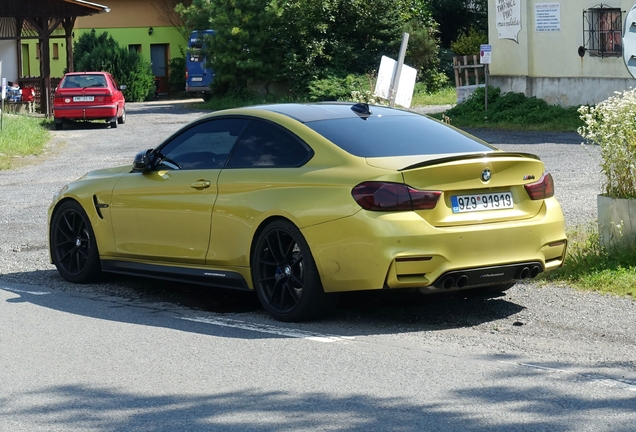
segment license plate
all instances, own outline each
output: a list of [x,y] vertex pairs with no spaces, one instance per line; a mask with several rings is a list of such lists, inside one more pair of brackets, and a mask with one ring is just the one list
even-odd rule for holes
[[94,100],[94,96],[74,96],[73,99],[74,102],[93,102]]
[[501,192],[499,193],[490,193],[465,195],[451,196],[452,212],[455,213],[471,212],[491,210],[510,209],[514,207],[511,192]]
[[192,77],[191,81],[196,82],[200,82],[202,81],[202,77]]

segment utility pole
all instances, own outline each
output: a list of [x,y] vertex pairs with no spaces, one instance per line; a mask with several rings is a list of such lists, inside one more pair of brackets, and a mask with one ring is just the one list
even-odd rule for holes
[[395,104],[395,100],[397,95],[397,90],[399,85],[400,77],[408,43],[409,37],[409,33],[403,33],[403,35],[400,50],[397,64],[391,82],[389,96],[390,94],[389,104],[392,108]]

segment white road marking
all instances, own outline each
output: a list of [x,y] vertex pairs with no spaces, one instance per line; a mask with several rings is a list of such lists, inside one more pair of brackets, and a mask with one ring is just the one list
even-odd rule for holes
[[190,317],[175,317],[184,320],[220,326],[235,328],[287,337],[298,338],[324,343],[343,342],[356,339],[353,337],[349,337],[326,335],[295,329],[290,329],[264,324],[256,324],[237,320],[218,318]]
[[586,374],[568,370],[518,362],[500,361],[498,362],[502,363],[531,368],[542,370],[579,376],[590,383],[595,384],[599,384],[608,387],[619,388],[636,392],[636,381],[603,377],[596,377],[591,374]]
[[23,294],[38,295],[47,295],[52,293],[50,292],[36,291],[32,291],[22,290],[10,288],[4,286],[0,286],[0,289],[2,289],[6,291]]

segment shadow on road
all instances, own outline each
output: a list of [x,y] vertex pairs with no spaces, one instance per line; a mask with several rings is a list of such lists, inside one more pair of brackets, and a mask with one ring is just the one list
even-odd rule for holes
[[[215,393],[213,389],[203,395],[149,394],[141,389],[137,394],[113,388],[70,385],[49,387],[22,394],[6,395],[0,399],[0,413],[8,408],[12,418],[33,419],[50,430],[86,430],[110,432],[149,431],[304,431],[327,430],[350,431],[548,431],[590,430],[590,419],[597,425],[602,417],[604,427],[615,432],[633,431],[634,400],[629,393],[619,393],[610,398],[596,399],[587,394],[575,394],[554,389],[548,393],[543,386],[527,384],[510,387],[498,385],[460,388],[447,394],[425,397],[430,402],[417,404],[409,399],[400,397],[375,397],[363,394],[347,394],[340,396],[318,392],[264,391],[250,388],[231,392]],[[492,382],[502,382],[503,376],[491,376]]]
[[[139,322],[140,318],[146,320],[145,325],[164,326],[165,322],[132,311],[128,314],[114,313],[110,303],[124,304],[133,307],[160,309],[180,308],[187,313],[205,312],[241,320],[254,320],[286,327],[317,331],[322,327],[337,328],[341,336],[349,336],[429,331],[468,327],[508,317],[521,311],[525,307],[506,300],[505,295],[493,297],[474,296],[460,293],[453,295],[423,295],[418,292],[404,291],[393,292],[383,291],[343,293],[336,309],[329,315],[313,322],[297,324],[278,323],[269,317],[261,307],[254,293],[110,274],[104,282],[94,285],[93,293],[88,286],[82,286],[81,293],[104,300],[104,304],[96,303],[87,308],[83,302],[65,302],[57,300],[55,296],[33,294],[28,285],[10,284],[12,280],[20,281],[31,280],[34,284],[34,292],[52,286],[60,286],[64,292],[72,295],[79,287],[63,281],[55,270],[1,275],[0,288],[20,296],[7,302],[29,302],[40,306],[101,319]],[[181,330],[210,333],[209,327],[181,321],[173,324]]]

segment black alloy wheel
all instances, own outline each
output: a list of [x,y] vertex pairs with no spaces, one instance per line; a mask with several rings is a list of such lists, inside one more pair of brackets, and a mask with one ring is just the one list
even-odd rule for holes
[[51,222],[50,233],[50,248],[53,261],[62,277],[71,282],[78,283],[86,283],[96,280],[101,274],[101,265],[96,243],[90,221],[81,206],[76,201],[64,201],[55,212]]
[[264,308],[271,316],[280,321],[293,322],[307,320],[316,317],[325,311],[335,297],[324,293],[317,269],[308,245],[299,230],[291,223],[285,220],[277,220],[266,226],[259,236],[253,253],[252,266],[252,277],[254,286],[260,301]]

